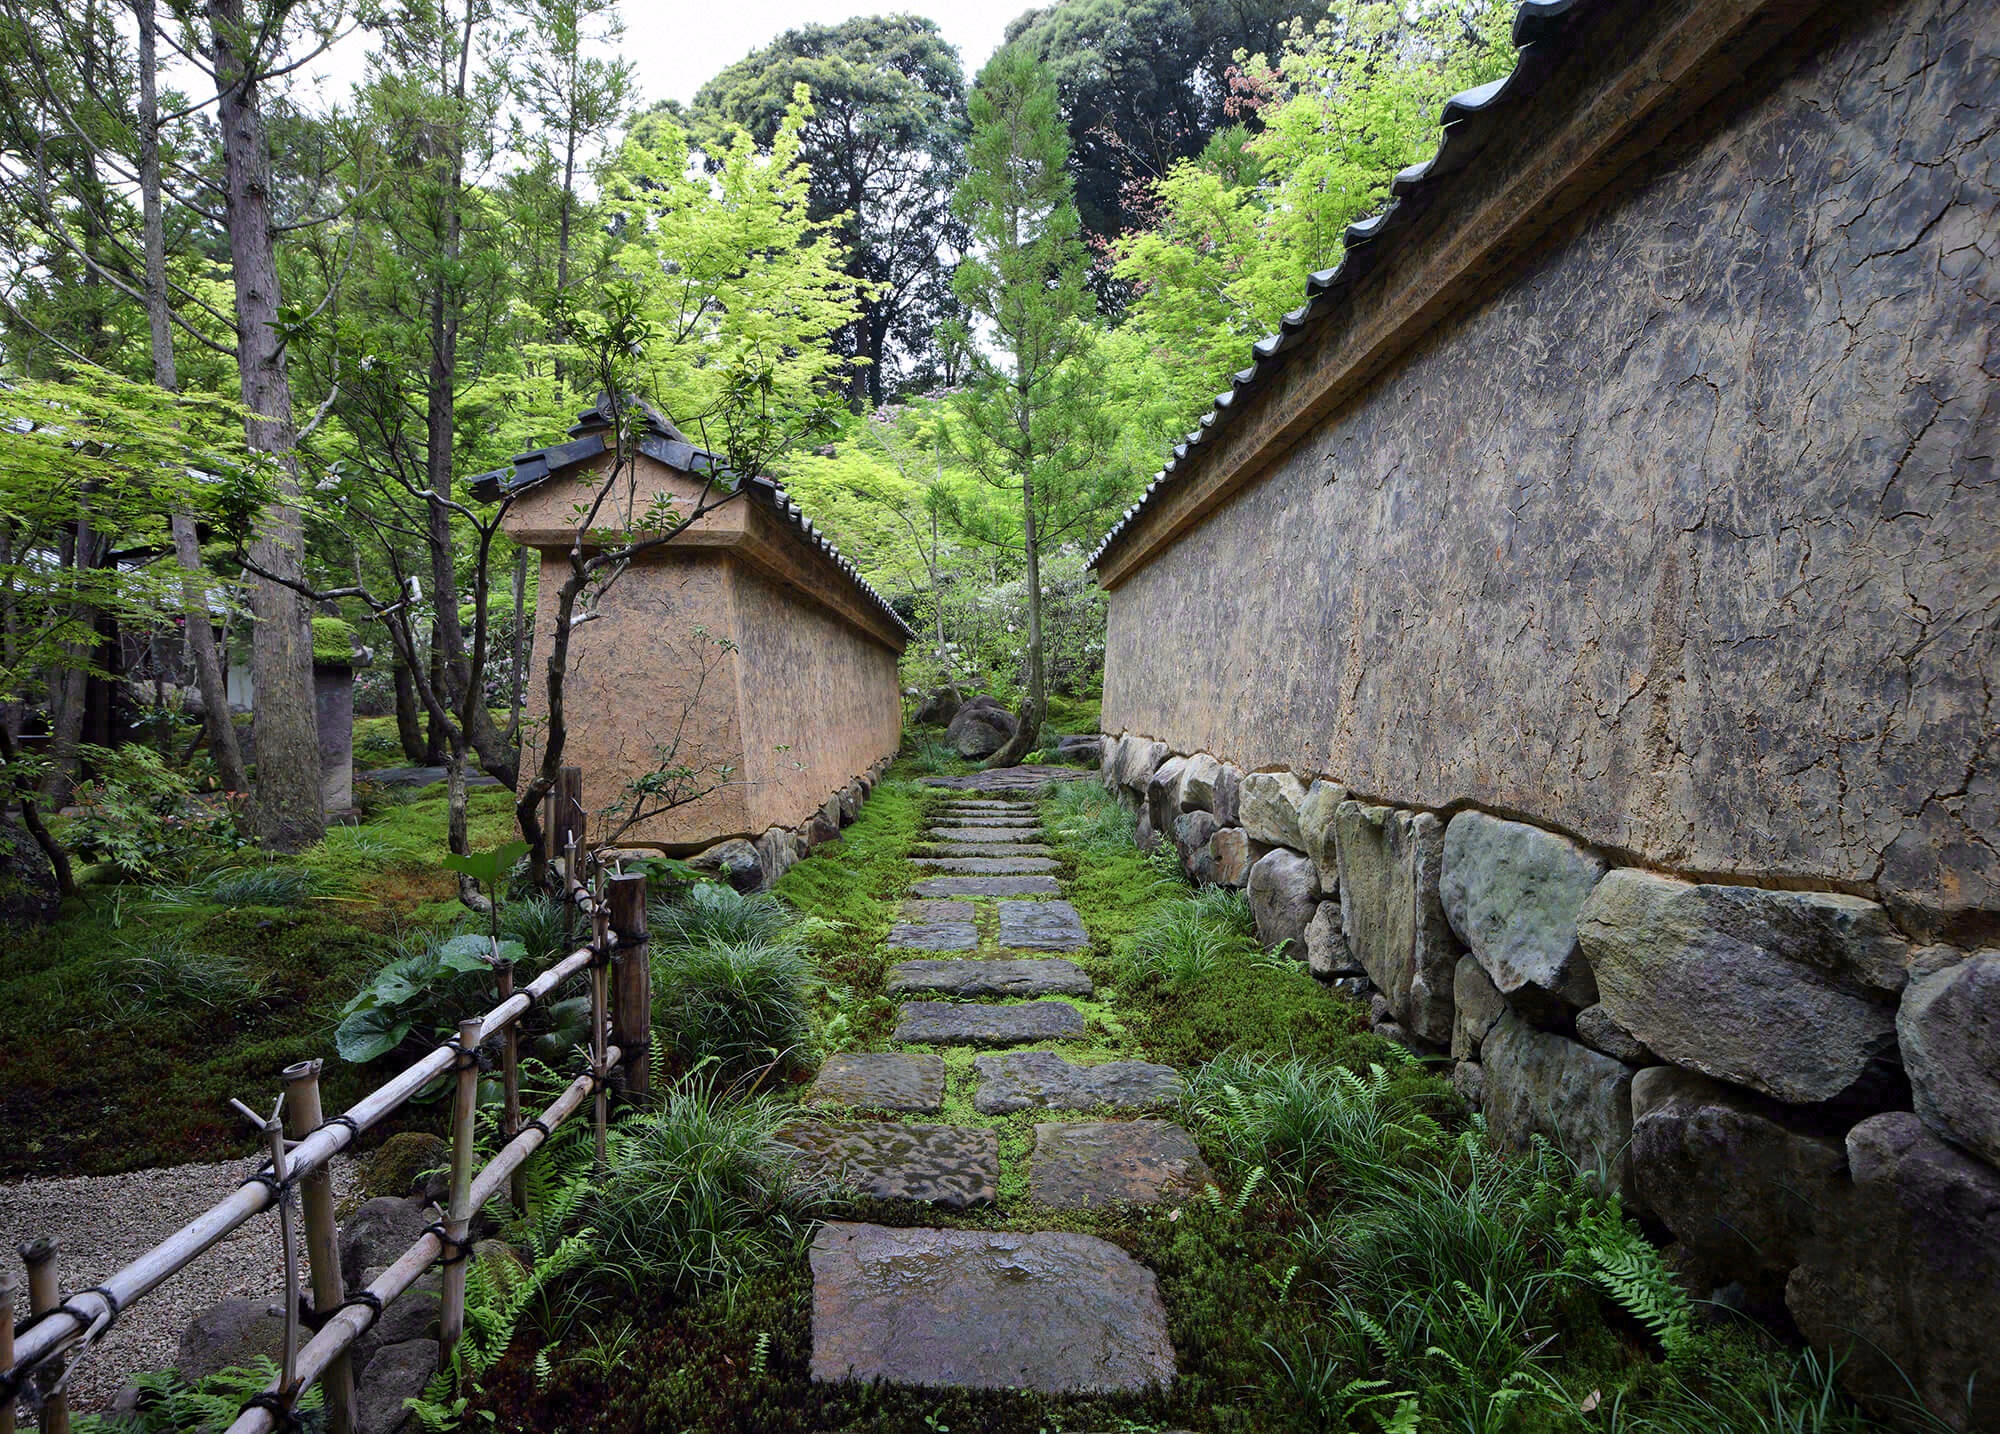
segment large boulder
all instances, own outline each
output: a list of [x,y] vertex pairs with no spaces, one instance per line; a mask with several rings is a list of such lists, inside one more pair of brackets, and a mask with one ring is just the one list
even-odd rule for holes
[[1099,770],[1099,780],[1108,792],[1118,787],[1119,764],[1122,760],[1125,746],[1130,737],[1122,734],[1115,737],[1106,734],[1101,740]]
[[1306,787],[1291,772],[1257,772],[1243,776],[1239,800],[1240,810],[1239,822],[1253,839],[1271,846],[1284,846],[1296,851],[1305,849],[1299,826],[1299,810],[1307,795]]
[[1151,815],[1154,830],[1164,833],[1174,831],[1177,819],[1182,814],[1181,793],[1181,779],[1186,763],[1182,757],[1169,757],[1153,773],[1146,784],[1146,802]]
[[1216,813],[1216,787],[1222,781],[1223,765],[1214,757],[1205,753],[1197,753],[1185,759],[1180,788],[1180,799],[1183,810],[1201,810]]
[[961,698],[956,689],[949,687],[940,687],[920,701],[912,719],[919,726],[946,726],[953,720],[961,705]]
[[1300,849],[1313,860],[1317,868],[1322,889],[1330,892],[1338,889],[1337,827],[1336,818],[1339,805],[1346,800],[1346,788],[1333,783],[1315,780],[1298,809],[1297,822],[1301,839]]
[[1238,767],[1226,762],[1221,765],[1221,771],[1216,783],[1212,811],[1226,828],[1240,825],[1241,789],[1243,774]]
[[1209,844],[1214,884],[1240,889],[1247,885],[1250,871],[1261,851],[1255,849],[1242,827],[1230,826],[1217,829]]
[[283,1293],[272,1298],[227,1298],[201,1311],[181,1333],[173,1367],[187,1382],[199,1381],[224,1369],[244,1366],[261,1357],[280,1362],[284,1343]]
[[837,793],[839,823],[844,827],[853,823],[858,818],[867,794],[859,780],[852,780]]
[[1165,743],[1139,738],[1129,738],[1122,751],[1116,783],[1127,792],[1133,800],[1143,802],[1153,774],[1170,755]]
[[1316,976],[1329,979],[1363,974],[1347,945],[1337,899],[1326,899],[1318,904],[1303,933],[1304,954],[1310,971]]
[[1862,1121],[1846,1134],[1850,1195],[1825,1212],[1787,1284],[1787,1305],[1799,1328],[1815,1346],[1842,1355],[1841,1377],[1850,1389],[1884,1408],[1915,1395],[1951,1428],[1970,1431],[2000,1430],[2000,1380],[1992,1377],[1995,1349],[2000,1347],[2000,1172],[1941,1141],[1911,1112],[1890,1112]]
[[1702,1282],[1710,1287],[1739,1281],[1763,1294],[1778,1294],[1823,1212],[1844,1193],[1846,1156],[1840,1139],[1812,1131],[1784,1106],[1672,1065],[1639,1070],[1631,1084],[1633,1178],[1639,1201],[1674,1234]]
[[1916,1113],[1932,1130],[1993,1164],[2000,1165],[2000,950],[1990,949],[1910,982],[1896,1016],[1900,1047],[1912,1087]]
[[1482,1043],[1494,1025],[1508,1009],[1507,1002],[1475,957],[1469,955],[1461,957],[1454,970],[1453,992],[1454,1011],[1451,1053],[1459,1061],[1476,1060]]
[[392,1434],[414,1424],[407,1401],[420,1395],[439,1369],[438,1343],[432,1339],[418,1339],[385,1346],[374,1353],[356,1391],[356,1434]]
[[1895,1016],[1880,983],[1903,969],[1903,945],[1876,904],[1834,894],[1686,883],[1634,869],[1619,869],[1598,882],[1579,917],[1579,939],[1595,973],[1605,1011],[1615,1022],[1666,1060],[1792,1103],[1875,1099],[1896,1087]]
[[1288,954],[1299,960],[1307,959],[1303,944],[1304,933],[1320,902],[1321,894],[1316,870],[1311,860],[1293,851],[1277,847],[1263,856],[1250,870],[1247,886],[1249,904],[1255,919],[1258,940],[1272,949],[1289,942]]
[[790,829],[773,827],[764,832],[754,844],[760,865],[763,885],[767,888],[774,886],[789,868],[804,856],[803,843]]
[[1607,864],[1572,841],[1527,824],[1499,819],[1473,810],[1455,815],[1446,830],[1440,879],[1441,901],[1455,931],[1507,999],[1537,1024],[1561,1025],[1564,1014],[1592,1004],[1598,995],[1591,971],[1577,944],[1577,916]]
[[1016,733],[1017,723],[1013,714],[992,697],[977,696],[964,703],[951,719],[945,735],[959,756],[969,759],[988,757],[999,751]]
[[391,1135],[368,1158],[362,1188],[366,1196],[399,1199],[416,1195],[431,1201],[442,1197],[447,1184],[445,1169],[449,1162],[450,1146],[442,1137],[425,1132],[406,1131]]
[[1452,1036],[1452,985],[1460,951],[1438,896],[1444,826],[1435,815],[1349,801],[1340,802],[1335,817],[1341,910],[1349,949],[1389,1001],[1398,1021],[1420,1038],[1442,1048]]
[[[442,1273],[434,1267],[422,1276],[397,1299],[386,1306],[381,1315],[350,1347],[356,1376],[362,1374],[375,1353],[384,1347],[419,1339],[436,1340],[441,1309]],[[365,1270],[360,1283],[364,1288],[385,1273],[385,1268]]]
[[381,1196],[363,1202],[339,1230],[337,1244],[342,1274],[351,1288],[366,1269],[394,1264],[421,1235],[431,1221],[430,1206],[423,1198]]
[[1173,818],[1169,827],[1183,866],[1199,884],[1213,884],[1213,873],[1198,869],[1217,830],[1216,820],[1211,813],[1204,811],[1193,811],[1180,814]]
[[765,884],[764,867],[756,845],[742,838],[732,838],[711,846],[688,860],[690,866],[743,892],[757,891]]
[[1480,1064],[1484,1073],[1482,1108],[1496,1139],[1520,1149],[1535,1135],[1543,1135],[1586,1170],[1602,1170],[1613,1187],[1631,1196],[1632,1188],[1629,1148],[1632,1132],[1631,1069],[1568,1038],[1536,1029],[1511,1010],[1504,1012],[1480,1044]]
[[1081,735],[1062,735],[1057,740],[1055,755],[1058,762],[1089,767],[1099,766],[1104,739],[1092,734]]

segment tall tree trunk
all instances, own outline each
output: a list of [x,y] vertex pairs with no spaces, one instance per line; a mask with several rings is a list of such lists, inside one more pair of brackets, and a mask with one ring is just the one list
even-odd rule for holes
[[[68,803],[80,768],[79,752],[88,702],[88,668],[97,644],[93,609],[79,599],[70,605],[70,622],[89,629],[90,637],[62,644],[62,659],[49,676],[50,734],[50,768],[42,784],[42,794],[50,808],[59,808]],[[96,562],[97,538],[87,516],[78,522],[76,532],[63,538],[59,559],[81,585]]]
[[[139,62],[139,165],[142,199],[146,307],[155,384],[170,392],[178,390],[167,286],[157,99],[157,32],[154,0],[134,0]],[[181,588],[185,638],[192,658],[203,708],[203,725],[221,788],[228,792],[247,792],[250,785],[227,701],[226,686],[211,623],[206,578],[194,518],[183,510],[171,514],[170,525],[176,560],[183,573]]]
[[[284,340],[277,326],[280,299],[268,179],[268,158],[254,47],[246,45],[243,0],[208,0],[218,98],[217,118],[224,150],[227,224],[234,280],[239,371],[249,445],[276,458],[279,494],[261,515],[250,552],[255,565],[281,579],[301,579],[303,542],[292,399]],[[309,614],[303,598],[281,581],[259,577],[252,581],[254,707],[253,739],[258,765],[252,822],[262,842],[281,850],[307,846],[324,833],[323,795],[319,764]]]
[[393,657],[393,674],[396,718],[399,742],[406,761],[413,765],[425,764],[427,757],[426,738],[414,676],[408,664],[399,652]]
[[1024,755],[1036,749],[1046,708],[1046,692],[1042,644],[1038,538],[1036,522],[1033,478],[1024,472],[1022,481],[1028,624],[1028,692],[1018,717],[1016,734],[984,764],[990,768],[1018,765]]
[[525,600],[529,550],[524,547],[517,550],[513,586],[513,627],[511,635],[510,680],[510,722],[505,741],[518,751],[524,699],[527,619]]

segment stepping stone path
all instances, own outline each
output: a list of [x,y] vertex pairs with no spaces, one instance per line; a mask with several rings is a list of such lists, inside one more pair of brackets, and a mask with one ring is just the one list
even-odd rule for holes
[[[911,1228],[832,1221],[822,1227],[812,1247],[814,1379],[1066,1394],[1138,1392],[1172,1382],[1175,1360],[1155,1274],[1110,1242],[1078,1232]],[[935,1048],[1040,1045],[1085,1037],[1084,1014],[1063,997],[1092,997],[1090,974],[1072,960],[1021,952],[1088,952],[1091,939],[1062,889],[1034,807],[1012,797],[1090,775],[1076,768],[1014,768],[927,783],[964,792],[936,812],[914,864],[942,874],[918,881],[884,944],[892,950],[965,953],[922,957],[893,964],[883,990],[904,999],[892,1041]],[[986,1117],[1033,1111],[1090,1112],[1100,1119],[1038,1124],[1027,1172],[1028,1207],[1002,1213],[1033,1220],[1033,1209],[1079,1210],[1186,1197],[1212,1178],[1188,1132],[1166,1119],[1107,1117],[1171,1107],[1182,1084],[1173,1068],[1130,1059],[1082,1066],[1048,1049],[981,1054],[972,1061],[972,1107]],[[778,1134],[811,1162],[871,1197],[960,1208],[999,1200],[999,1132],[994,1128],[830,1118],[799,1121]],[[932,1115],[947,1105],[948,1061],[937,1050],[843,1054],[827,1060],[807,1098],[817,1106]]]

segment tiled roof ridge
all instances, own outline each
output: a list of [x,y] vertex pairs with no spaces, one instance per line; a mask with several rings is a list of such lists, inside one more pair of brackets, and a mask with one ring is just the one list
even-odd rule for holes
[[1590,0],[1522,0],[1514,20],[1511,37],[1518,51],[1515,67],[1505,76],[1452,97],[1442,108],[1440,149],[1428,160],[1402,170],[1391,183],[1391,202],[1380,213],[1347,226],[1341,263],[1308,277],[1306,302],[1283,317],[1279,331],[1251,345],[1252,364],[1232,375],[1230,389],[1218,395],[1195,427],[1175,447],[1132,507],[1126,509],[1085,561],[1093,569],[1147,508],[1156,492],[1174,482],[1191,452],[1216,437],[1249,395],[1282,367],[1284,356],[1299,345],[1304,330],[1326,316],[1343,292],[1378,265],[1384,253],[1384,242],[1427,208],[1442,180],[1469,167],[1498,131],[1497,114],[1535,92],[1548,67],[1529,62],[1546,52],[1576,12],[1589,8]]
[[[607,450],[607,399],[579,416],[569,441],[516,455],[510,466],[475,475],[470,481],[476,496],[485,502],[535,485],[555,473]],[[741,483],[746,498],[755,498],[831,561],[878,610],[907,637],[916,636],[887,601],[813,523],[777,480],[759,475]],[[726,472],[723,459],[688,442],[671,422],[642,400],[634,400],[643,406],[649,420],[638,451],[673,468],[689,473]]]

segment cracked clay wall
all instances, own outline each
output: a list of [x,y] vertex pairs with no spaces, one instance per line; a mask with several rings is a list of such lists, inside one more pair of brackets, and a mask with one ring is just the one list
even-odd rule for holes
[[2000,900],[1996,823],[1996,623],[2000,623],[2000,276],[2000,6],[1926,0],[1878,8],[1753,69],[1732,112],[1705,118],[1547,236],[1536,253],[1337,411],[1278,465],[1141,568],[1111,594],[1103,726],[1257,768],[1317,773],[1377,799],[1441,809],[1464,803],[1532,818],[1649,866],[1879,895],[1912,935],[1968,941],[1992,935]]

